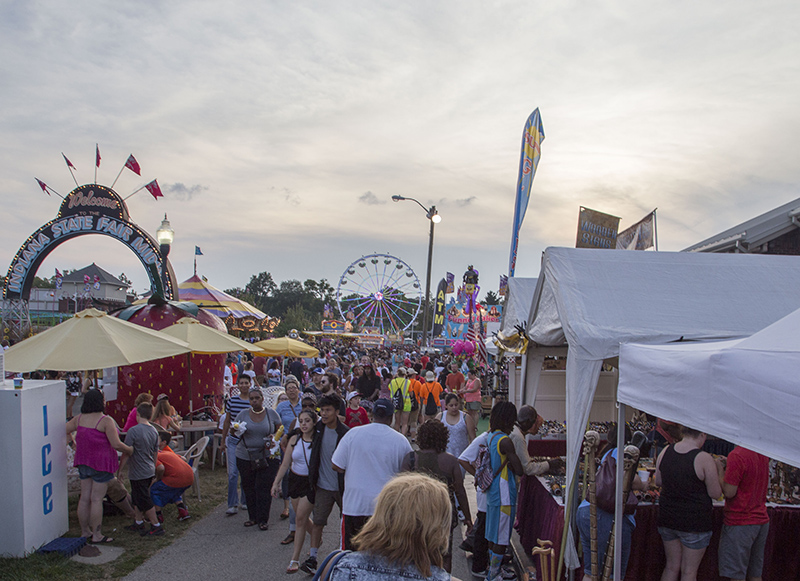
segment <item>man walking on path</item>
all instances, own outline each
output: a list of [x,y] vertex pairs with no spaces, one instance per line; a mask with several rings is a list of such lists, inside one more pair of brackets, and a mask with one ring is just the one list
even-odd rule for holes
[[374,512],[376,499],[385,484],[396,474],[400,472],[403,460],[412,449],[407,439],[391,427],[394,411],[394,405],[390,399],[377,399],[373,407],[373,423],[355,428],[347,432],[341,440],[332,457],[333,469],[344,474],[342,547],[347,550],[353,550],[351,541]]
[[323,530],[334,505],[338,505],[341,516],[343,507],[343,493],[345,485],[345,476],[333,469],[332,458],[340,442],[348,431],[347,427],[339,421],[338,413],[341,401],[335,394],[325,395],[319,402],[320,420],[316,425],[313,436],[309,466],[309,477],[312,490],[314,506],[312,516],[313,528],[311,529],[310,556],[299,568],[306,573],[315,574],[317,567],[317,553],[322,541]]

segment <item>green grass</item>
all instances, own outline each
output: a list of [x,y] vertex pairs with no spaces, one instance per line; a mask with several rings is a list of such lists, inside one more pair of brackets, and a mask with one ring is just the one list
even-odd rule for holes
[[[34,554],[24,559],[10,558],[0,558],[0,578],[7,581],[58,580],[77,581],[120,578],[131,572],[154,554],[179,538],[196,522],[227,499],[227,476],[225,468],[218,466],[213,472],[205,466],[200,467],[200,476],[202,503],[188,489],[183,497],[193,518],[183,522],[177,521],[177,510],[174,504],[164,508],[165,536],[151,538],[144,538],[123,529],[132,522],[125,516],[104,517],[102,530],[104,534],[115,539],[113,546],[126,549],[117,559],[104,565],[87,565],[56,555]],[[65,537],[79,537],[80,531],[76,511],[78,495],[69,498],[69,529]]]

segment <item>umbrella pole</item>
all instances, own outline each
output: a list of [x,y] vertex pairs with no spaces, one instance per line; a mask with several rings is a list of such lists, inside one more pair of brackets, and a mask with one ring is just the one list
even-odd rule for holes
[[187,353],[188,366],[189,378],[189,401],[190,421],[190,425],[194,424],[193,423],[193,379],[192,374],[191,353]]

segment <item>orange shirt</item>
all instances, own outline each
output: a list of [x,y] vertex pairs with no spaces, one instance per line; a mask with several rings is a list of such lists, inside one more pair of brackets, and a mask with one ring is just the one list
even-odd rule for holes
[[192,468],[183,458],[179,456],[168,446],[158,452],[157,465],[163,465],[165,469],[162,479],[165,485],[175,488],[183,488],[191,486],[194,480],[194,474]]
[[417,401],[421,403],[421,396],[420,391],[421,387],[421,383],[413,377],[409,376],[409,393],[414,395],[416,397]]
[[427,400],[429,394],[432,393],[434,397],[437,402],[441,399],[441,395],[443,394],[443,389],[440,383],[436,382],[427,382],[422,383],[419,389],[420,398],[419,400],[421,404],[425,404]]
[[446,386],[451,393],[457,394],[459,390],[463,388],[465,381],[463,374],[460,372],[451,373],[447,375],[446,382]]

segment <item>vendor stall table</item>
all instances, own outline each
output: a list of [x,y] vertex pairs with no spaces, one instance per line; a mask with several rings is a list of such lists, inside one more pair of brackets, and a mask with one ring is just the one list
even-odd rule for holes
[[[555,550],[559,555],[564,522],[564,508],[559,499],[553,498],[539,477],[522,477],[518,498],[517,527],[521,543],[528,555],[539,539],[553,540]],[[797,549],[797,538],[800,531],[800,507],[768,505],[770,528],[766,543],[763,581],[800,581],[800,553]],[[625,579],[629,581],[658,581],[664,568],[665,560],[662,540],[657,530],[658,505],[642,504],[637,509],[635,518],[637,523],[632,539],[631,554]],[[698,574],[698,581],[718,581],[718,543],[723,520],[723,510],[721,505],[714,507],[714,531],[711,543],[702,561]],[[537,570],[539,566],[538,559],[534,559]]]

